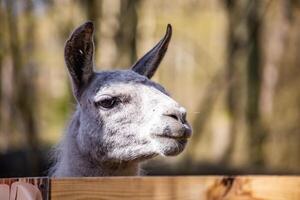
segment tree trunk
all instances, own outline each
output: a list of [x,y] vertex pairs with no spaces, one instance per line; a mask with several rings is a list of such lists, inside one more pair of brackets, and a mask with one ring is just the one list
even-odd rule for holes
[[6,2],[8,13],[8,18],[10,41],[10,45],[12,58],[13,68],[12,76],[14,85],[13,90],[13,105],[10,106],[15,109],[13,111],[14,116],[9,126],[16,127],[18,132],[24,134],[24,136],[28,150],[30,151],[28,160],[31,164],[31,174],[35,176],[38,169],[38,147],[37,126],[35,116],[37,109],[35,81],[36,79],[36,71],[35,63],[31,61],[34,60],[35,34],[35,26],[34,5],[32,0],[26,0],[25,6],[25,39],[24,46],[21,44],[18,33],[17,13],[17,1],[13,1],[7,0]]
[[121,4],[119,18],[119,27],[115,36],[115,42],[117,46],[117,55],[116,60],[114,66],[129,66],[133,64],[136,60],[137,56],[136,47],[137,35],[137,31],[138,17],[137,12],[140,2],[140,0],[124,0],[120,2]]
[[223,157],[222,162],[227,163],[231,162],[233,151],[234,153],[235,147],[237,134],[241,132],[240,128],[242,123],[244,123],[244,113],[246,97],[245,89],[246,85],[245,75],[247,66],[248,48],[247,44],[249,39],[249,35],[248,28],[245,22],[245,14],[247,11],[248,2],[234,1],[227,1],[228,17],[229,21],[228,34],[228,49],[229,49],[227,57],[227,76],[226,76],[229,87],[228,86],[227,101],[227,105],[230,121],[230,139]]
[[252,164],[259,166],[264,166],[264,156],[263,145],[266,138],[266,130],[261,120],[261,115],[259,107],[260,103],[260,96],[262,79],[261,75],[262,71],[261,58],[260,46],[259,42],[260,38],[260,32],[259,5],[259,0],[252,0],[249,5],[249,15],[247,19],[247,23],[249,30],[250,35],[249,46],[249,57],[247,65],[247,106],[246,115],[249,134],[250,146],[250,154],[249,154]]
[[[5,24],[4,23],[4,13],[3,2],[0,0],[0,17],[2,20],[0,22],[0,27],[3,27],[0,30],[0,107],[1,109],[2,101],[2,71],[3,59],[5,50],[4,37]],[[2,121],[2,112],[0,112],[0,138],[1,136],[2,131],[1,127],[3,126]],[[0,143],[0,147],[1,149],[1,145]]]
[[86,1],[82,2],[85,3],[87,7],[87,16],[88,20],[92,20],[95,25],[94,38],[95,47],[98,48],[99,41],[100,37],[100,24],[102,13],[102,0],[88,0],[90,1]]
[[5,18],[5,9],[3,5],[3,1],[1,0],[0,1],[0,20],[0,28],[1,26],[0,33],[0,142],[0,151],[5,151],[7,148],[8,141],[7,140],[8,135],[5,134],[5,118],[7,113],[5,113],[4,102],[4,100],[3,100],[5,97],[3,87],[4,89],[3,73],[4,69],[3,65],[3,61],[5,54],[6,50],[7,52],[5,33],[6,29]]
[[224,156],[224,160],[228,160],[234,150],[236,136],[241,124],[246,121],[249,143],[249,158],[251,164],[262,166],[264,165],[264,156],[263,147],[267,130],[265,128],[261,120],[260,105],[261,84],[262,80],[261,74],[262,70],[260,44],[261,27],[260,10],[260,1],[256,0],[240,1],[228,0],[227,5],[229,17],[229,48],[230,50],[228,58],[228,80],[233,82],[229,88],[227,100],[228,110],[231,117],[231,141]]
[[37,103],[36,87],[37,73],[36,65],[34,61],[35,59],[34,55],[36,38],[36,24],[34,12],[34,5],[33,0],[26,0],[25,17],[26,21],[25,34],[26,41],[25,39],[24,54],[24,67],[22,71],[22,74],[24,82],[23,85],[25,90],[20,91],[19,96],[19,101],[21,114],[25,125],[27,142],[29,149],[31,152],[29,155],[31,156],[30,160],[32,168],[32,172],[38,172],[38,152],[39,148],[38,135],[38,129],[36,120],[37,108],[38,108]]
[[18,109],[16,98],[16,93],[15,88],[16,90],[19,80],[19,72],[21,68],[22,63],[22,59],[19,44],[20,44],[18,34],[17,23],[16,8],[15,1],[6,0],[5,3],[7,15],[7,26],[8,24],[7,30],[9,38],[9,49],[11,57],[12,62],[7,64],[2,72],[6,74],[5,75],[3,91],[3,102],[2,106],[3,110],[3,131],[7,141],[6,146],[7,151],[12,144],[12,138],[16,132],[16,128],[19,121],[16,114]]

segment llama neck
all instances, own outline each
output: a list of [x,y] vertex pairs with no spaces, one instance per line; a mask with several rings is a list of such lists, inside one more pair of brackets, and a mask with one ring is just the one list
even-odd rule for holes
[[134,176],[139,174],[139,163],[123,163],[113,164],[106,162],[95,162],[88,154],[82,153],[79,149],[78,144],[76,138],[80,129],[80,120],[79,122],[80,115],[80,111],[77,111],[72,118],[67,133],[63,142],[61,145],[61,153],[60,158],[56,166],[56,169],[53,176],[61,176],[59,177],[68,176],[74,177],[87,176]]

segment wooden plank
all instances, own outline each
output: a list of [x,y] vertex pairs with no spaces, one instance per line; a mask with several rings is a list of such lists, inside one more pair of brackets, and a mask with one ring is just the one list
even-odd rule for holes
[[127,199],[135,200],[137,199],[172,200],[192,200],[196,199],[203,200],[300,200],[300,177],[286,176],[244,176],[232,177],[210,176],[184,176],[180,177],[121,177],[87,178],[73,178],[51,179],[51,200],[65,200],[98,199],[104,200]]

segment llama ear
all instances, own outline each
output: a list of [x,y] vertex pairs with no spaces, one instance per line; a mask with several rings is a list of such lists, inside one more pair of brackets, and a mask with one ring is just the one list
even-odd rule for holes
[[84,87],[89,81],[94,73],[93,68],[93,50],[94,52],[93,35],[94,27],[92,22],[87,22],[75,29],[75,30],[67,41],[65,45],[64,55],[67,68],[68,68],[69,74],[71,78],[74,96],[78,99],[81,94]]
[[167,28],[165,35],[158,44],[147,53],[133,65],[132,70],[136,72],[149,78],[149,79],[153,76],[156,71],[166,52],[172,35],[172,28],[170,24],[169,25],[168,23]]

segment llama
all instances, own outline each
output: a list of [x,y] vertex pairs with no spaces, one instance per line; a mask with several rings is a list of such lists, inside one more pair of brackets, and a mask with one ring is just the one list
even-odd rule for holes
[[93,38],[93,31],[94,27],[92,22],[86,22],[73,32],[65,45],[65,61],[70,77],[74,96],[78,104],[75,112],[72,117],[63,140],[56,149],[54,155],[55,163],[50,171],[50,175],[58,177],[102,176],[115,176],[138,175],[141,162],[159,155],[172,156],[179,154],[183,151],[192,133],[191,128],[186,119],[186,110],[170,97],[162,86],[150,80],[154,74],[166,52],[172,33],[171,25],[167,26],[166,34],[160,42],[140,59],[128,70],[120,70],[95,72],[93,68],[93,53],[94,49]]

